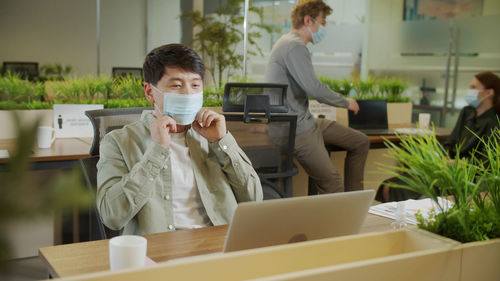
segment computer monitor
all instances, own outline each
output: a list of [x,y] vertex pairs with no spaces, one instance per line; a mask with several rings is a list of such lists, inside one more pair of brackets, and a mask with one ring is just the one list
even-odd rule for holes
[[[266,108],[269,110],[269,113],[287,113],[288,111],[286,100],[287,84],[261,83],[242,83],[230,82],[225,84],[223,100],[223,106],[222,108],[224,112],[245,112],[245,102],[249,101],[248,97],[256,97],[254,101],[259,102],[259,100],[265,101],[268,105],[258,108],[258,104],[252,105],[246,104],[251,107],[250,112],[265,112]],[[265,100],[259,98],[267,96]]]
[[142,68],[132,67],[113,67],[112,70],[112,77],[115,78],[121,76],[127,76],[129,75],[138,78],[142,79],[143,75]]
[[21,78],[26,79],[31,81],[38,77],[39,77],[39,70],[38,63],[36,62],[3,62],[2,72],[2,76],[8,72],[18,74]]

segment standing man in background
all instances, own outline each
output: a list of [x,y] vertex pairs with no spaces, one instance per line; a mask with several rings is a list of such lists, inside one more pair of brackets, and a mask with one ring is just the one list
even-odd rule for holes
[[[353,99],[345,97],[331,90],[319,80],[314,71],[310,53],[305,44],[311,43],[318,44],[325,36],[326,17],[332,13],[332,9],[321,0],[312,0],[308,1],[300,1],[291,12],[292,31],[282,36],[275,44],[271,52],[265,75],[267,82],[288,84],[287,101],[291,112],[297,114],[297,133],[295,141],[295,155],[297,159],[311,178],[313,187],[320,193],[328,193],[358,190],[363,189],[363,182],[364,167],[369,147],[369,138],[362,133],[329,120],[321,119],[316,120],[310,112],[308,98],[310,97],[329,105],[346,108],[357,113],[359,109],[357,102]],[[344,183],[338,171],[332,165],[325,144],[335,145],[347,150],[347,155],[345,160]]]

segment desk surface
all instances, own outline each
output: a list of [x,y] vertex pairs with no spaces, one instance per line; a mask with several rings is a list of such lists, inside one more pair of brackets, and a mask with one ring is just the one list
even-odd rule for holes
[[[92,138],[57,138],[50,148],[44,149],[40,148],[35,144],[31,158],[32,162],[66,161],[64,160],[76,160],[90,157],[89,153],[92,142]],[[0,139],[0,149],[8,150],[10,155],[13,155],[15,151],[16,141],[15,139]],[[4,158],[0,159],[0,163],[7,163],[8,159]]]
[[[222,251],[223,246],[228,226],[224,225],[188,230],[181,230],[170,232],[145,235],[148,241],[147,255],[155,262],[164,262],[172,259],[218,252]],[[39,249],[39,257],[47,267],[50,273],[54,277],[63,277],[108,270],[109,266],[108,240],[95,241],[62,245],[43,248]],[[391,229],[390,225],[393,220],[370,214],[369,213],[363,226],[361,232],[368,232],[383,231]]]
[[[374,135],[368,136],[371,144],[379,143],[383,143],[384,141],[388,140],[392,142],[396,142],[400,141],[398,136],[393,134],[394,135]],[[435,128],[436,138],[441,141],[446,139],[450,135],[452,130],[445,128],[437,127]],[[393,125],[389,125],[389,129],[393,130],[399,128],[416,128],[416,124],[391,124]]]
[[[41,149],[36,146],[33,150],[33,154],[31,158],[32,162],[48,162],[53,161],[76,160],[90,157],[89,153],[92,142],[92,138],[60,138],[55,140],[51,148],[45,149]],[[245,147],[245,146],[268,145],[269,141],[264,139],[259,142],[260,138],[254,137],[258,134],[247,132],[242,132],[238,131],[233,133],[237,139],[241,142],[240,146]],[[369,137],[371,144],[376,146],[378,144],[382,145],[386,139],[393,142],[397,142],[399,140],[397,136],[393,135],[378,135]],[[14,154],[15,145],[16,139],[0,139],[0,150],[8,150],[10,155]],[[451,129],[440,128],[436,128],[436,135],[439,140],[443,140],[447,138],[451,132]],[[415,127],[415,124],[395,124],[390,126],[390,129],[410,127]],[[8,159],[2,158],[0,160],[0,164],[8,163]],[[251,141],[244,141],[251,138]]]

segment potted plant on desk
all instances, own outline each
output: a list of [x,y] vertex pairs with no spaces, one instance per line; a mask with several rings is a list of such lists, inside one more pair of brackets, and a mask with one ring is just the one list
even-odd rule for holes
[[[432,199],[443,211],[431,213],[431,219],[427,220],[421,216],[417,217],[420,228],[464,243],[462,249],[462,277],[466,279],[482,276],[487,279],[500,276],[500,270],[498,266],[500,261],[500,129],[496,128],[488,139],[481,139],[481,143],[484,149],[474,151],[470,158],[464,158],[457,154],[453,162],[448,154],[433,134],[420,137],[406,136],[398,146],[389,142],[389,156],[401,164],[386,171],[401,180],[404,184],[392,184],[397,188],[405,188],[421,194]],[[454,204],[450,206],[439,206],[438,197],[451,197]]]

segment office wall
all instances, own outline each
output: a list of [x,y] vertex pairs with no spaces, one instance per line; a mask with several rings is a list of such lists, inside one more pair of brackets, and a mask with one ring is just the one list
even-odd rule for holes
[[[2,43],[0,47],[0,61],[37,61],[40,65],[56,62],[73,65],[73,74],[80,75],[95,74],[97,70],[96,0],[1,0],[0,5],[0,36]],[[141,67],[146,52],[162,43],[180,42],[180,0],[101,0],[101,31],[100,64],[101,74],[110,75],[112,66],[120,66]]]
[[0,36],[1,40],[0,49],[0,61],[35,61],[41,64],[58,62],[73,65],[75,73],[90,73],[96,70],[96,8],[95,1],[81,0],[66,1],[62,0],[1,0],[0,5]]

